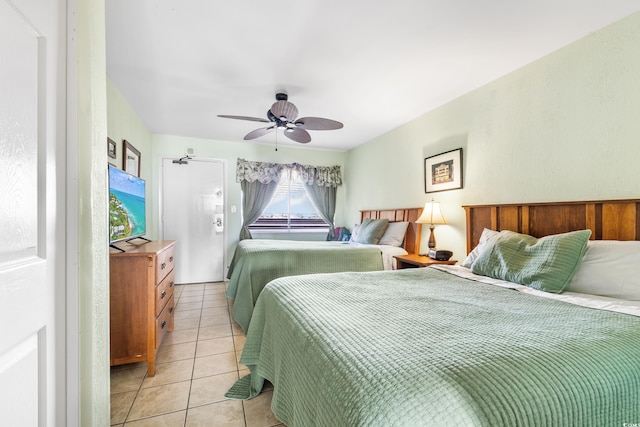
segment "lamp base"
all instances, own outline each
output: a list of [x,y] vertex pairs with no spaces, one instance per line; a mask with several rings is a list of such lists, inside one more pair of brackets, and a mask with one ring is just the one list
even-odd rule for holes
[[430,234],[428,242],[428,245],[429,249],[435,249],[436,247],[436,243],[434,231],[434,225],[430,225]]

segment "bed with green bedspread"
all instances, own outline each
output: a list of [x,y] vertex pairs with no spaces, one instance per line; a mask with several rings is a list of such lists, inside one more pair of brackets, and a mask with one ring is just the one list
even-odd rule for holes
[[257,239],[240,241],[233,257],[228,274],[229,282],[227,297],[234,299],[232,314],[236,322],[247,332],[257,298],[266,284],[274,279],[287,276],[320,273],[353,271],[358,272],[383,270],[382,254],[379,248],[371,246],[354,245],[340,242],[314,241],[298,241]]
[[257,303],[240,362],[250,367],[251,375],[241,379],[226,393],[229,398],[247,399],[260,393],[265,378],[274,384],[272,411],[287,426],[613,426],[640,423],[640,317],[577,306],[468,280],[431,268],[421,269],[359,273],[322,274],[281,278],[267,284]]

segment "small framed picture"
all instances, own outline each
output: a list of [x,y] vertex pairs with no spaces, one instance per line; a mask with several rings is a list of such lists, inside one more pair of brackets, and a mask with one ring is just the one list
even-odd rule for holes
[[111,158],[116,158],[116,142],[109,138],[107,138],[108,150],[108,156]]
[[429,193],[449,190],[460,189],[463,187],[462,160],[462,148],[453,150],[426,158],[425,159],[425,193]]
[[129,173],[138,177],[140,176],[140,162],[141,154],[132,144],[125,140],[123,140],[123,170]]

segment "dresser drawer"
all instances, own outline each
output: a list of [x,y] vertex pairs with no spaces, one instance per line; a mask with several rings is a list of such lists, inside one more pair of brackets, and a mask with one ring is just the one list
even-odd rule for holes
[[156,297],[155,312],[155,316],[158,316],[167,303],[173,295],[174,291],[174,271],[172,270],[156,287]]
[[173,313],[175,308],[174,305],[174,297],[172,293],[167,303],[161,313],[156,320],[156,337],[155,348],[158,348],[167,332],[171,329],[173,329]]
[[157,254],[156,276],[157,284],[161,281],[166,277],[168,273],[172,271],[174,267],[174,245],[171,245],[165,250]]

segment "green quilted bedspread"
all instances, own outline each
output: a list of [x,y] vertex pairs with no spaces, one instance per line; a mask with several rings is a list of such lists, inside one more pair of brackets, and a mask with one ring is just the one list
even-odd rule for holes
[[248,366],[252,374],[239,380],[226,394],[231,398],[247,399],[259,393],[265,378],[274,384],[272,408],[276,416],[289,427],[332,426],[613,426],[640,423],[640,317],[585,308],[459,278],[437,270],[429,268],[367,273],[341,273],[288,277],[274,280],[263,291],[257,303],[240,362]]
[[234,299],[232,314],[236,322],[247,332],[255,304],[264,286],[272,280],[281,277],[307,274],[352,271],[356,272],[384,270],[380,248],[359,246],[335,242],[317,241],[257,240],[240,240],[233,257],[228,275],[229,281],[227,296]]

